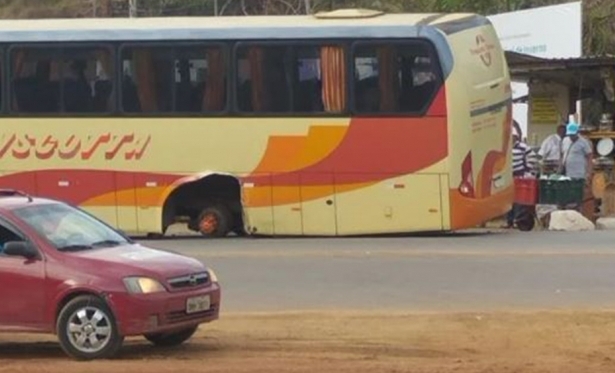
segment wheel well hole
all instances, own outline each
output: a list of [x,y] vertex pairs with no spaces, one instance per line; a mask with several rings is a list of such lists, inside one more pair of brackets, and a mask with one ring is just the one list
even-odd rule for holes
[[181,185],[172,192],[165,202],[163,209],[163,229],[166,230],[171,225],[176,222],[181,218],[187,217],[191,219],[196,219],[201,211],[208,206],[219,205],[223,205],[231,212],[235,225],[235,229],[242,228],[243,222],[243,212],[241,202],[241,188],[239,180],[235,177],[227,175],[216,174],[212,174],[201,179]]

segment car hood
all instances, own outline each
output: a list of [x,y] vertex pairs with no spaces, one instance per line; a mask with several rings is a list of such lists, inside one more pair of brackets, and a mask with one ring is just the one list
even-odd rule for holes
[[150,248],[139,244],[130,244],[109,248],[105,248],[76,252],[70,254],[80,258],[96,262],[96,266],[101,265],[105,265],[104,271],[114,270],[113,271],[122,272],[122,275],[154,275],[157,277],[166,278],[185,275],[192,273],[204,271],[206,268],[200,261],[183,255],[163,250]]

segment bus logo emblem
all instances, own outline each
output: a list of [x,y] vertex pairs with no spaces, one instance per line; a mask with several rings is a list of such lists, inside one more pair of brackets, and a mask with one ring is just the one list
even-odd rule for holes
[[477,47],[474,53],[478,54],[481,60],[485,66],[489,67],[492,63],[492,56],[490,50],[492,46],[488,45],[483,35],[476,35],[476,45]]

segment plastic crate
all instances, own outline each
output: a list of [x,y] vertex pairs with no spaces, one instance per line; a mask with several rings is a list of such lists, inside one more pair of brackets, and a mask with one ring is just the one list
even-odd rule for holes
[[571,180],[541,179],[539,185],[539,203],[544,204],[557,205],[561,206],[571,204],[577,204],[583,201],[585,182],[584,180]]
[[535,205],[538,201],[538,180],[534,178],[515,178],[514,181],[515,192],[515,196],[514,200],[516,204],[525,205]]

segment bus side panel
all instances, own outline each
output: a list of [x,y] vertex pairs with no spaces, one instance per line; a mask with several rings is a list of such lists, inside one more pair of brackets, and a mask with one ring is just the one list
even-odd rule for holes
[[466,30],[450,35],[449,40],[455,59],[453,70],[446,84],[449,107],[450,196],[451,229],[460,229],[473,227],[504,214],[511,208],[514,191],[511,168],[511,122],[512,108],[510,79],[504,54],[495,31],[491,25],[487,25]]
[[[246,232],[267,235],[273,235],[275,232],[274,228],[273,201],[272,189],[270,186],[266,187],[257,187],[252,183],[243,183],[242,194],[242,204],[244,207],[244,223]],[[262,179],[269,179],[270,174],[255,174]]]
[[[338,235],[391,233],[418,231],[438,231],[442,229],[440,189],[440,178],[438,174],[413,174],[383,181],[369,187],[337,195],[337,219]],[[385,179],[387,175],[373,175],[375,179]]]

